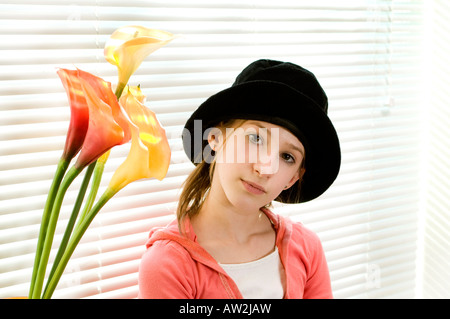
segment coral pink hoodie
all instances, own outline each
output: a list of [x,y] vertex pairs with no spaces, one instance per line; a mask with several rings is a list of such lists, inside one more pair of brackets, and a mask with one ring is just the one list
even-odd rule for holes
[[[242,298],[240,291],[234,282],[208,252],[197,243],[196,236],[187,217],[186,228],[186,236],[180,235],[176,220],[164,228],[153,229],[147,242],[147,249],[142,258],[139,273],[139,298],[172,299],[229,299]],[[329,273],[321,243],[318,236],[299,223],[293,223],[290,219],[274,214],[267,209],[263,209],[264,213],[269,217],[276,232],[276,243],[286,275],[285,299],[302,298],[323,299],[332,297]]]

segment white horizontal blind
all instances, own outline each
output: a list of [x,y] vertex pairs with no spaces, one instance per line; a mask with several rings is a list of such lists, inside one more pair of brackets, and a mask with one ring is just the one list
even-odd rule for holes
[[[230,85],[240,70],[255,59],[270,58],[291,61],[312,70],[322,83],[329,97],[330,115],[337,129],[342,143],[343,163],[340,175],[331,189],[319,199],[307,204],[278,207],[277,211],[303,223],[318,233],[322,240],[330,266],[334,295],[338,298],[413,297],[414,288],[419,187],[418,183],[419,99],[422,1],[345,0],[289,1],[192,0],[128,1],[25,1],[1,1],[0,14],[0,297],[26,295],[43,205],[65,138],[69,117],[69,108],[63,88],[55,73],[55,67],[77,67],[116,83],[116,69],[103,60],[103,46],[109,35],[120,26],[134,24],[165,30],[182,36],[150,56],[131,79],[131,84],[140,84],[151,108],[166,128],[173,154],[168,176],[163,182],[152,180],[136,182],[123,189],[98,215],[75,252],[54,296],[61,298],[133,298],[137,296],[137,275],[139,262],[149,230],[153,226],[166,224],[172,219],[180,185],[192,167],[185,157],[179,136],[187,116],[208,96]],[[70,190],[62,212],[54,247],[56,249],[76,193],[77,182]],[[127,152],[127,146],[115,148],[105,173],[103,188]]]
[[[342,143],[343,163],[340,175],[332,188],[318,200],[292,209],[287,207],[286,212],[309,226],[318,233],[323,241],[330,267],[334,293],[337,298],[414,298],[416,267],[415,261],[417,246],[417,216],[419,204],[419,142],[420,119],[418,115],[420,104],[422,3],[418,1],[370,1],[368,8],[352,7],[353,19],[347,10],[340,11],[338,20],[331,24],[321,23],[322,28],[315,29],[315,43],[322,41],[327,44],[316,49],[313,65],[324,85],[330,99],[330,116],[334,120]],[[297,61],[311,61],[303,56]],[[343,10],[344,6],[339,2],[338,7]]]
[[423,219],[424,223],[424,274],[422,280],[424,298],[450,298],[450,202],[449,198],[450,188],[450,168],[449,164],[450,150],[449,136],[450,110],[448,102],[450,98],[450,68],[448,64],[448,55],[450,51],[450,28],[448,21],[450,14],[450,3],[446,1],[433,1],[427,11],[427,31],[426,78],[430,80],[424,85],[428,93],[424,102],[426,106],[423,113],[426,120],[425,126],[424,151],[424,161],[428,164],[425,172],[426,202],[426,214]]

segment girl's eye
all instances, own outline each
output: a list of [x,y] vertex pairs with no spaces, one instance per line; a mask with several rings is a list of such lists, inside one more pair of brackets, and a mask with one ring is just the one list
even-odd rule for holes
[[249,137],[249,141],[255,144],[262,144],[263,142],[263,138],[257,134],[249,134],[248,137]]
[[287,153],[283,153],[282,152],[281,157],[285,162],[290,163],[295,163],[295,159],[291,154]]

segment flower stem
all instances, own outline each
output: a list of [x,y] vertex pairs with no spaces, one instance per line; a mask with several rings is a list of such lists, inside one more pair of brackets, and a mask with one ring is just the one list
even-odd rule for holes
[[58,164],[47,198],[44,208],[38,240],[33,270],[30,286],[29,294],[29,298],[32,298],[33,293],[37,274],[46,235],[50,216],[53,206],[54,201],[63,177],[68,167],[70,161],[64,158],[61,158]]
[[92,209],[85,217],[81,223],[76,227],[64,253],[58,265],[54,274],[50,280],[49,280],[47,288],[43,295],[43,299],[50,299],[64,271],[67,264],[75,249],[82,237],[94,218],[101,209],[118,191],[108,188],[95,205],[94,205]]
[[79,174],[83,170],[75,167],[72,167],[67,173],[62,182],[58,190],[50,216],[47,231],[44,242],[42,252],[40,259],[33,291],[32,296],[33,299],[39,299],[41,294],[47,265],[52,245],[57,222],[64,197],[65,194],[68,188],[73,181]]
[[119,82],[115,91],[115,94],[118,100],[120,98],[124,89],[126,85],[126,83],[123,83]]
[[91,178],[96,162],[90,164],[87,169],[82,183],[80,187],[79,193],[73,208],[72,213],[66,227],[66,229],[62,239],[56,256],[54,260],[53,265],[48,278],[52,277],[61,258],[64,252],[70,237],[81,207],[88,186],[90,182]]
[[81,223],[86,215],[91,209],[93,205],[98,192],[105,165],[105,162],[103,161],[98,160],[96,163],[93,175],[93,179],[89,195],[88,196],[85,205],[77,223],[77,225]]

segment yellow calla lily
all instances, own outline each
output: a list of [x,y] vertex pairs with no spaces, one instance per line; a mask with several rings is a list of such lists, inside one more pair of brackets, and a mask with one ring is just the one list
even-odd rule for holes
[[140,103],[145,104],[146,97],[142,92],[140,88],[140,86],[127,86],[127,92],[135,97]]
[[132,94],[129,91],[121,97],[120,102],[131,119],[130,127],[132,133],[130,150],[128,156],[115,172],[109,184],[109,188],[116,192],[132,182],[140,179],[153,177],[161,180],[166,176],[170,162],[171,153],[165,131],[160,124],[154,113],[143,104]]
[[[154,177],[161,180],[166,176],[170,161],[171,153],[165,131],[159,123],[154,113],[144,106],[145,97],[139,87],[129,87],[126,95],[118,101],[131,75],[135,72],[146,56],[168,43],[175,38],[171,33],[139,26],[129,26],[117,29],[106,43],[104,53],[106,60],[116,66],[119,72],[119,81],[115,94],[111,88],[111,83],[80,69],[74,70],[59,69],[58,73],[68,96],[71,108],[71,119],[63,154],[58,164],[45,205],[41,223],[29,293],[29,298],[33,299],[42,298],[46,299],[51,297],[75,249],[94,218],[108,201],[121,189],[131,182],[144,178]],[[66,192],[85,167],[86,171],[57,253],[54,259],[51,271],[47,273],[47,266],[52,249],[54,236],[60,212]],[[116,171],[106,191],[95,201],[104,167],[112,147],[126,143],[131,139],[131,147],[127,158]],[[70,162],[78,154],[77,162],[67,171]],[[85,196],[89,183],[92,189],[85,201]],[[84,201],[85,205],[81,215],[78,213]],[[47,283],[44,289],[45,276]]]
[[168,43],[174,39],[174,35],[168,32],[159,30],[146,28],[141,26],[126,26],[118,29],[113,33],[105,45],[104,52],[105,59],[110,63],[118,67],[119,79],[118,87],[124,87],[128,81],[130,77],[136,70],[147,56]]

